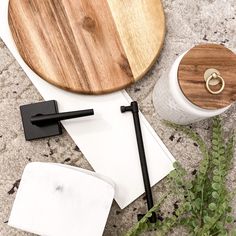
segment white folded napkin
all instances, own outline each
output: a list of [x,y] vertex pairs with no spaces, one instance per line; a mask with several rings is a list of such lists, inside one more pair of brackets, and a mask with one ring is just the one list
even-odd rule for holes
[[11,226],[26,231],[40,235],[49,236],[76,236],[80,235],[87,236],[102,236],[114,196],[114,186],[112,182],[106,178],[89,171],[78,168],[60,164],[44,163],[31,163],[26,166],[24,171],[8,223]]
[[[132,117],[131,113],[122,114],[120,111],[120,106],[129,104],[131,99],[125,91],[116,92],[111,94],[98,96],[81,95],[65,91],[54,86],[43,80],[30,69],[21,58],[15,46],[8,24],[8,4],[9,0],[0,0],[0,20],[1,24],[0,31],[0,36],[4,41],[16,59],[45,100],[54,100],[58,101],[59,111],[62,112],[83,109],[94,108],[96,116],[64,121],[62,123],[72,138],[78,146],[94,169],[96,171],[112,179],[116,186],[115,199],[122,209],[127,206],[144,192],[143,180],[140,165],[135,133]],[[140,117],[143,136],[146,153],[151,185],[155,184],[167,175],[173,168],[173,157],[140,112]]]

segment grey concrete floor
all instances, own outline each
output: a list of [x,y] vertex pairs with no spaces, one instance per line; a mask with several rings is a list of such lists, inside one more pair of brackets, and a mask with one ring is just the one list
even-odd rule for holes
[[[198,43],[202,43],[213,42],[223,44],[236,52],[236,0],[163,0],[167,23],[167,33],[164,47],[161,55],[158,61],[145,78],[127,90],[130,95],[140,103],[141,110],[177,160],[190,172],[198,166],[201,155],[195,143],[181,134],[169,128],[162,124],[160,119],[156,114],[153,107],[151,98],[153,89],[156,82],[172,64],[174,59],[181,53]],[[16,230],[7,226],[7,222],[13,201],[15,197],[19,180],[26,164],[33,161],[57,162],[71,164],[84,168],[91,169],[83,155],[66,132],[62,136],[31,142],[25,142],[23,134],[19,109],[19,105],[35,102],[42,100],[39,94],[6,47],[2,41],[0,41],[0,158],[0,236],[25,236],[30,234]],[[121,211],[114,201],[112,208],[106,227],[104,234],[106,236],[121,236],[136,221],[136,214],[145,211],[145,198],[142,196],[127,208]],[[236,127],[236,107],[234,104],[226,113],[222,115],[225,125],[225,130],[227,134],[231,129]],[[193,125],[194,129],[207,140],[211,139],[209,130],[210,121],[206,120]],[[165,179],[153,188],[155,202],[165,190]],[[236,165],[234,165],[228,178],[229,187],[236,187]],[[233,200],[233,207],[236,215],[236,199]],[[175,235],[185,235],[182,231],[176,232]]]

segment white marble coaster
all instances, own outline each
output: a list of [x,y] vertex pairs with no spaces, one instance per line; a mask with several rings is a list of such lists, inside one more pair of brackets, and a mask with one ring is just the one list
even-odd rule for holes
[[96,173],[78,168],[60,164],[42,163],[30,163],[25,168],[12,210],[9,220],[9,225],[16,228],[40,235],[49,236],[102,236],[114,196],[114,185],[104,177],[96,176]]

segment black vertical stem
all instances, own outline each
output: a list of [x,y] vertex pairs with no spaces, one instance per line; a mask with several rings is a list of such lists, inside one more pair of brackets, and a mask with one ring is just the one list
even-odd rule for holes
[[[135,129],[138,148],[141,166],[142,173],[145,190],[147,200],[148,210],[150,210],[153,206],[154,205],[153,202],[152,192],[150,182],[147,165],[146,158],[143,141],[141,128],[139,116],[139,111],[138,104],[135,100],[134,102],[131,102],[131,106],[125,107],[121,107],[121,111],[124,112],[128,111],[132,111]],[[156,222],[156,217],[155,213],[153,213],[150,219],[151,222],[154,223]]]

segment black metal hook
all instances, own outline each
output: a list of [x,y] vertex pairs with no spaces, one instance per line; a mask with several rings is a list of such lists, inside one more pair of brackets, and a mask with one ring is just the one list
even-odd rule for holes
[[[145,190],[147,201],[148,210],[150,210],[153,206],[153,200],[152,193],[148,171],[146,159],[145,152],[142,135],[141,127],[139,117],[139,111],[138,104],[136,101],[132,101],[134,102],[131,102],[130,106],[121,106],[121,111],[122,113],[127,112],[132,112],[133,116],[134,123],[139,153],[140,158],[141,166],[142,171],[143,179]],[[154,212],[150,218],[150,222],[154,224],[157,220],[156,214]]]
[[57,102],[54,100],[50,100],[52,101],[41,102],[33,104],[24,105],[20,107],[24,131],[26,140],[31,140],[53,136],[62,134],[62,130],[60,121],[63,120],[76,118],[94,115],[94,110],[92,109],[60,113],[58,111]]

